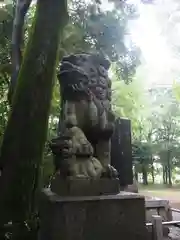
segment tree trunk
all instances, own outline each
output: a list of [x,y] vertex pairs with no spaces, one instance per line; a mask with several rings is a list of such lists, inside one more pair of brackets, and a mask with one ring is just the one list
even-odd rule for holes
[[171,168],[168,167],[168,183],[169,187],[172,187],[172,183],[171,172]]
[[165,166],[165,179],[166,185],[168,182],[168,177],[167,170],[167,166]]
[[167,184],[167,178],[166,175],[167,177],[166,170],[166,166],[163,166],[163,184]]
[[172,183],[171,172],[172,174],[171,169],[171,158],[170,154],[171,156],[169,149],[167,152],[167,173],[168,183],[169,187],[172,187]]
[[60,33],[64,26],[67,19],[67,11],[66,0],[38,0],[35,21],[32,28],[32,32],[29,40],[19,74],[16,90],[14,94],[12,107],[4,137],[1,149],[0,162],[1,175],[0,180],[0,214],[0,225],[10,220],[14,222],[21,222],[28,218],[32,211],[32,204],[34,200],[35,192],[37,185],[38,175],[41,162],[43,155],[44,146],[46,139],[49,112],[52,95],[53,82],[53,77],[56,67],[57,55]]
[[12,102],[12,98],[15,88],[17,81],[19,71],[21,63],[22,56],[21,51],[21,47],[23,43],[23,32],[25,17],[29,8],[30,4],[31,4],[32,0],[18,0],[15,5],[16,5],[15,10],[15,15],[13,24],[12,43],[12,54],[11,58],[12,66],[12,74],[10,83],[9,88],[8,97],[9,103],[11,106]]
[[143,184],[146,185],[148,185],[147,172],[146,166],[143,164],[142,167],[143,180]]
[[134,176],[137,182],[138,182],[138,172],[136,170]]
[[165,166],[163,166],[163,183],[166,184],[168,183],[168,168],[165,164]]
[[134,176],[137,182],[138,182],[138,170],[136,164],[134,164]]
[[151,171],[152,179],[153,185],[155,182],[154,169],[153,163],[151,166]]

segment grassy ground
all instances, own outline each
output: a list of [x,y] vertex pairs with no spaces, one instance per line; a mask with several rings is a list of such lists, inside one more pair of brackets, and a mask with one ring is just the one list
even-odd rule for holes
[[159,197],[160,198],[169,200],[172,207],[180,209],[180,186],[174,186],[171,188],[166,187],[168,186],[160,185],[152,185],[152,184],[148,186],[144,186],[140,185],[139,188],[139,192],[144,195],[147,196]]

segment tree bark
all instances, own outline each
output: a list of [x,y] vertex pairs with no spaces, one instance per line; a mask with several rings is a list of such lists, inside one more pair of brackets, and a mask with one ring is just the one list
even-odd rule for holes
[[167,184],[166,179],[166,166],[163,166],[163,184]]
[[32,0],[17,0],[15,8],[15,15],[13,24],[12,43],[12,54],[11,58],[12,66],[12,70],[11,81],[9,87],[8,95],[8,99],[10,106],[12,103],[12,99],[13,95],[17,82],[18,75],[21,63],[22,57],[21,50],[21,46],[23,42],[23,32],[25,17],[29,8],[30,4],[31,4]]
[[154,167],[152,163],[151,168],[151,172],[153,185],[155,182],[155,178],[154,171]]
[[56,68],[57,54],[60,37],[60,30],[62,30],[67,20],[67,11],[66,0],[38,0],[35,21],[33,25],[31,34],[20,70],[17,83],[16,90],[13,97],[12,109],[10,114],[1,149],[0,162],[1,175],[0,180],[0,214],[0,224],[3,224],[10,220],[14,222],[21,222],[29,218],[32,211],[32,204],[34,201],[35,192],[37,185],[40,166],[43,155],[44,146],[46,139],[49,112],[52,95],[53,82],[53,77]]
[[172,174],[171,169],[171,154],[169,149],[167,152],[167,173],[168,183],[169,187],[172,187],[172,177],[171,174],[172,176],[171,172]]
[[135,169],[134,174],[134,176],[137,182],[138,182],[138,172],[136,166],[135,167],[134,171]]
[[143,164],[142,167],[143,180],[143,184],[146,185],[148,185],[147,172],[146,166]]
[[167,170],[167,166],[165,166],[165,179],[166,185],[168,182],[168,177]]

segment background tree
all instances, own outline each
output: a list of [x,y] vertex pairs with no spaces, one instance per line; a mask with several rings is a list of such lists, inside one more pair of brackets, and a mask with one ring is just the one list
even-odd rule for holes
[[115,7],[110,10],[104,10],[102,5],[94,2],[90,3],[85,3],[87,2],[82,0],[80,1],[72,0],[70,6],[70,14],[72,21],[78,28],[82,30],[83,34],[83,41],[89,44],[90,48],[89,51],[94,52],[98,52],[108,57],[112,62],[116,62],[117,66],[117,72],[121,77],[121,79],[128,82],[134,74],[137,67],[139,63],[139,50],[133,43],[128,31],[128,21],[136,17],[137,19],[137,11],[135,5],[128,3],[124,2],[116,8]]
[[[172,183],[172,173],[174,168],[177,164],[179,160],[179,139],[180,135],[179,128],[179,117],[180,113],[179,104],[173,92],[173,87],[162,87],[160,88],[150,89],[147,93],[148,98],[151,104],[148,108],[149,114],[140,123],[139,128],[139,132],[138,136],[136,130],[136,136],[134,139],[134,143],[136,147],[134,151],[134,155],[135,159],[139,159],[143,164],[148,165],[146,168],[151,174],[154,180],[155,164],[160,163],[162,167],[163,182],[171,187]],[[144,161],[140,156],[144,153],[141,150],[144,145],[150,149],[145,153],[149,152],[148,157]],[[149,159],[149,162],[146,160]]]

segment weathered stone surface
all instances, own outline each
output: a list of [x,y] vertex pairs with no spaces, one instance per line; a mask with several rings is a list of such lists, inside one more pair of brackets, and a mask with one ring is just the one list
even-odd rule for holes
[[118,174],[115,168],[112,167],[110,163],[111,137],[113,133],[114,127],[115,116],[111,108],[111,81],[108,75],[108,70],[110,66],[110,62],[103,56],[96,54],[83,54],[68,55],[62,59],[58,76],[60,85],[61,107],[61,112],[59,120],[60,121],[59,125],[58,136],[50,142],[50,147],[54,156],[55,171],[58,171],[63,178],[67,178],[71,177],[76,178],[84,178],[97,179],[103,178],[116,179]]
[[94,180],[92,179],[65,179],[63,180],[60,176],[56,175],[56,177],[52,180],[51,185],[51,189],[52,191],[60,196],[86,196],[103,195],[103,194],[107,195],[114,194],[118,194],[120,191],[119,179],[109,179],[107,178]]
[[126,186],[124,189],[124,191],[135,193],[138,193],[138,184],[135,178],[133,181],[133,184],[131,185]]
[[[167,200],[161,199],[154,197],[147,197],[147,195],[145,199],[146,215],[146,222],[152,222],[153,217],[151,216],[155,215],[159,215],[161,216],[163,221],[172,221],[172,212],[170,208],[169,201]],[[169,226],[163,226],[163,235],[164,237],[168,237],[170,231]],[[152,235],[152,227],[148,228],[148,232]],[[168,239],[170,238],[166,238]]]
[[147,239],[147,233],[145,225],[145,214],[144,199],[142,196],[135,194],[122,192],[116,195],[84,197],[61,197],[51,192],[50,189],[43,189],[42,198],[40,209],[41,226],[40,239],[41,240],[108,240],[112,239],[133,240],[143,240]]
[[131,133],[131,121],[128,119],[121,118],[117,118],[115,122],[115,127],[111,140],[111,163],[114,168],[118,171],[120,183],[121,187],[122,187],[126,188],[128,185],[132,185],[133,183],[133,174],[132,167],[133,169],[132,158],[132,154]]
[[163,221],[171,221],[173,220],[172,216],[172,212],[170,208],[170,205],[168,200],[160,199],[156,197],[147,197],[146,195],[145,199],[146,215],[146,222],[151,222],[152,220],[152,215],[160,215],[162,217]]

